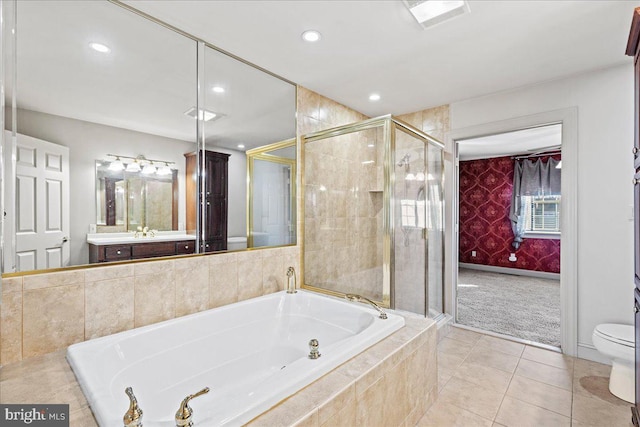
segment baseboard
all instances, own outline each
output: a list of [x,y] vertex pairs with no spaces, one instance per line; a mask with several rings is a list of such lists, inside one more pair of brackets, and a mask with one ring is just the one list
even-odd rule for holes
[[537,271],[527,270],[512,268],[482,265],[481,264],[463,263],[459,263],[459,267],[464,268],[497,273],[532,277],[548,279],[560,280],[560,274],[558,273],[543,272]]
[[611,365],[611,360],[600,353],[593,345],[589,344],[584,344],[578,343],[578,358],[584,359],[604,364]]

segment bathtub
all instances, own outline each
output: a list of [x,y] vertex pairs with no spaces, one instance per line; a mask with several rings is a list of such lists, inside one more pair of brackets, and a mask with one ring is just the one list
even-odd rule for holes
[[[174,416],[183,398],[209,386],[210,392],[191,401],[195,426],[239,426],[249,421],[404,325],[404,317],[389,313],[387,321],[380,319],[376,311],[368,306],[304,291],[293,294],[280,292],[144,327],[72,345],[68,348],[67,358],[99,424],[108,427],[123,425],[122,418],[128,408],[128,398],[123,390],[131,385],[144,412],[143,426],[175,426]],[[315,337],[319,342],[320,359],[308,359],[308,342]]]

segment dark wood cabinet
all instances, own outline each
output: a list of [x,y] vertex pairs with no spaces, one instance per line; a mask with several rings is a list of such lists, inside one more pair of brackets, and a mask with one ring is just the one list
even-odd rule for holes
[[640,55],[640,8],[635,8],[627,46],[626,54],[634,58],[634,79],[635,83],[634,94],[634,120],[635,124],[633,154],[635,171],[633,180],[634,196],[634,275],[635,286],[634,297],[635,322],[635,402],[632,408],[632,422],[636,427],[640,427],[640,356],[640,234],[640,126],[640,65],[639,61]]
[[191,254],[195,252],[195,240],[186,240],[184,241],[147,242],[143,243],[121,244],[113,244],[101,245],[89,244],[90,263],[95,263],[130,260],[146,258],[178,255]]
[[195,234],[197,223],[197,207],[204,206],[201,228],[203,236],[201,252],[227,250],[228,197],[228,166],[229,154],[220,153],[212,151],[204,151],[204,175],[203,192],[199,194],[198,189],[197,158],[196,153],[185,154],[186,160],[186,171],[187,183],[186,187],[187,213],[187,232]]

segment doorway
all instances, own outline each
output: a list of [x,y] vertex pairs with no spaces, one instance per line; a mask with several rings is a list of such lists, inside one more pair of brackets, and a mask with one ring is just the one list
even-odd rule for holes
[[[458,284],[464,285],[479,285],[458,272],[458,264],[470,260],[461,258],[462,251],[459,242],[460,229],[459,216],[459,163],[458,159],[460,143],[465,141],[480,140],[484,137],[555,125],[559,125],[561,137],[562,179],[561,198],[562,202],[559,217],[562,241],[560,248],[559,274],[554,272],[551,277],[543,271],[534,273],[532,279],[557,280],[555,302],[559,301],[560,327],[554,327],[559,333],[559,346],[566,355],[577,355],[577,314],[576,310],[577,298],[577,197],[577,112],[575,108],[555,111],[478,125],[451,132],[447,139],[448,148],[453,154],[452,165],[447,174],[452,184],[448,187],[451,228],[447,238],[448,243],[447,254],[452,261],[447,267],[451,269],[446,273],[449,278],[447,292],[451,297],[447,305],[447,310],[461,326],[465,326],[460,315],[465,310],[456,303],[465,291],[465,286],[458,288]],[[516,300],[522,303],[517,313],[521,314],[531,311],[533,307],[522,294],[523,290],[514,293]],[[530,148],[521,153],[501,152],[513,163],[517,155],[545,154],[539,152],[542,147]],[[518,264],[518,250],[514,250],[516,261],[506,261],[506,268],[513,268],[510,279],[521,277],[523,268],[508,267],[511,262]],[[514,339],[530,343],[543,341],[538,338],[522,337]],[[484,271],[479,269],[472,272],[480,276],[486,273],[500,274],[507,272]],[[542,314],[539,318],[546,321],[553,316]],[[496,305],[504,307],[513,303],[504,301]],[[487,288],[487,293],[492,299],[496,293]],[[495,334],[514,336],[501,330]],[[485,242],[491,241],[491,236],[485,236]],[[474,286],[466,286],[467,290],[474,290]],[[465,256],[472,256],[470,250]],[[528,267],[525,265],[516,265],[516,267]],[[508,252],[507,259],[511,257],[511,252]],[[476,250],[476,258],[481,254]],[[525,290],[527,284],[521,283]],[[481,279],[475,277],[476,283]]]
[[458,239],[459,253],[456,320],[459,324],[559,348],[560,344],[560,270],[561,157],[562,124],[558,123],[458,141],[459,176],[458,197],[459,226]]

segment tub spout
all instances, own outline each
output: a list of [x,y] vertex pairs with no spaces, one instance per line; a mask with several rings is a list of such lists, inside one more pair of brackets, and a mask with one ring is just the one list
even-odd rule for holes
[[209,387],[205,387],[205,388],[201,390],[194,394],[188,396],[182,401],[178,410],[175,415],[176,427],[192,427],[193,425],[192,418],[193,414],[193,410],[188,404],[190,400],[196,397],[200,396],[209,392],[210,391]]
[[128,387],[124,390],[130,400],[130,405],[128,410],[125,414],[123,418],[124,427],[142,427],[142,419],[143,413],[142,409],[138,406],[136,397],[133,392],[132,387]]
[[295,293],[297,292],[296,288],[297,286],[296,282],[297,280],[295,271],[293,267],[289,267],[286,274],[287,274],[287,290],[286,292],[290,294]]
[[368,303],[380,313],[379,317],[382,319],[387,319],[387,315],[385,311],[376,304],[376,303],[369,299],[360,295],[354,294],[346,294],[345,297],[347,300],[355,302],[364,302]]

